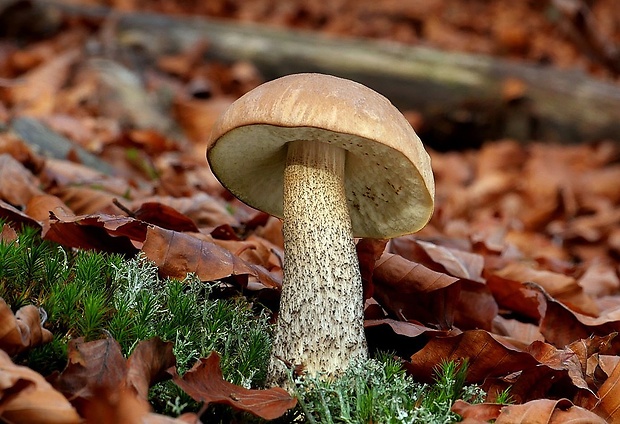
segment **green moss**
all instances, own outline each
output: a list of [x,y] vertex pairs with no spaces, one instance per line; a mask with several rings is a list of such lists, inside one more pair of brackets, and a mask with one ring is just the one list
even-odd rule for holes
[[[127,260],[119,256],[89,251],[71,251],[54,244],[41,240],[37,231],[26,229],[14,243],[0,243],[0,294],[14,311],[27,304],[39,306],[47,318],[45,325],[55,336],[52,342],[21,355],[18,360],[44,375],[62,369],[66,363],[67,344],[70,339],[80,337],[92,340],[110,335],[118,341],[125,355],[129,355],[138,342],[156,336],[173,343],[180,373],[185,372],[197,360],[214,350],[220,353],[223,374],[229,381],[249,387],[256,387],[264,381],[270,350],[270,328],[265,314],[255,314],[244,297],[232,301],[211,298],[213,283],[202,282],[190,276],[183,281],[160,279],[155,266],[142,256]],[[171,382],[157,386],[153,391],[152,402],[159,411],[175,412],[184,404],[199,408]]]

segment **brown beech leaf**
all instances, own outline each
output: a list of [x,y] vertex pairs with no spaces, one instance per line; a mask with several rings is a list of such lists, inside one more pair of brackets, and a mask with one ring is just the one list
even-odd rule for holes
[[460,250],[437,245],[426,241],[419,240],[418,243],[426,252],[430,256],[432,260],[440,264],[445,268],[447,273],[453,276],[479,282],[484,280],[481,277],[484,265],[484,260],[483,256],[476,254]]
[[537,321],[543,316],[545,308],[544,296],[538,291],[532,289],[521,282],[510,279],[504,278],[495,274],[485,273],[485,277],[487,281],[487,286],[490,290],[499,306],[505,309],[516,312]]
[[32,69],[20,78],[21,82],[10,88],[10,96],[13,103],[32,114],[40,115],[49,113],[53,109],[54,101],[58,91],[65,82],[70,72],[70,68],[80,56],[80,49],[69,49],[44,62],[36,68]]
[[245,240],[246,242],[251,244],[254,248],[253,257],[257,257],[257,260],[252,261],[242,256],[245,259],[252,263],[263,266],[272,273],[275,273],[281,281],[282,275],[284,253],[282,247],[274,244],[268,240],[255,234],[250,234]]
[[148,223],[167,229],[177,231],[198,232],[199,230],[193,220],[170,206],[157,202],[144,202],[134,213],[134,217]]
[[122,354],[120,346],[114,339],[108,338],[87,342],[82,337],[71,340],[68,345],[68,364],[56,379],[53,385],[70,400],[79,404],[83,399],[94,397],[97,390],[102,389],[116,390],[123,384],[127,370],[126,361]]
[[522,343],[522,347],[523,349],[535,341],[543,341],[544,338],[540,332],[538,326],[533,324],[525,323],[515,319],[507,319],[498,315],[493,319],[492,328],[492,332],[496,334],[509,337],[516,342],[512,344],[517,345],[518,342]]
[[510,395],[514,398],[517,403],[523,403],[528,401],[547,397],[551,392],[554,396],[568,396],[573,397],[576,391],[567,375],[566,370],[558,370],[542,365],[534,367],[530,367],[502,377],[487,377],[481,385],[488,394],[495,394],[495,396],[503,390],[510,389]]
[[592,298],[584,293],[582,288],[573,277],[560,273],[544,270],[536,269],[529,264],[513,262],[502,269],[495,272],[496,275],[505,278],[523,282],[532,282],[537,284],[544,288],[547,293],[554,298],[570,306],[574,310],[581,313],[596,314],[598,310]]
[[2,298],[0,298],[0,349],[4,350],[8,355],[12,356],[29,349],[50,342],[54,336],[50,331],[42,327],[41,320],[38,308],[33,305],[28,305],[21,308],[14,315],[10,308]]
[[614,355],[598,355],[598,366],[605,376],[606,379],[611,375],[620,362],[620,356]]
[[176,361],[172,351],[172,343],[164,342],[157,338],[140,342],[126,361],[122,355],[119,344],[111,338],[86,342],[81,338],[70,341],[68,349],[69,361],[64,371],[54,378],[53,383],[74,405],[89,423],[113,424],[118,423],[138,424],[148,422],[157,422],[158,417],[150,412],[151,408],[147,400],[148,392],[151,385],[171,377],[166,371],[170,366],[174,366]]
[[620,363],[616,364],[616,365],[608,379],[603,383],[598,392],[598,395],[600,399],[600,403],[598,407],[599,414],[604,417],[609,422],[615,423],[620,422]]
[[[224,239],[201,237],[200,238],[208,242],[212,242],[217,245],[229,251],[235,256],[245,261],[250,264],[259,265],[270,271],[274,270],[281,274],[283,254],[282,250],[263,239],[252,234],[244,240],[234,239]],[[222,231],[218,235],[223,236]],[[221,227],[217,227],[223,230],[225,230]]]
[[382,326],[387,326],[396,334],[408,337],[409,338],[414,338],[421,335],[446,336],[456,335],[461,333],[459,330],[455,329],[447,331],[434,329],[412,322],[397,321],[389,318],[383,319],[365,320],[364,325],[366,329]]
[[[421,240],[412,236],[405,236],[394,239],[390,241],[390,248],[391,253],[396,253],[411,261],[418,262],[434,270],[443,272],[455,277],[480,282],[484,281],[482,277],[482,273],[484,265],[484,256],[452,247],[443,246],[432,242]],[[430,262],[440,266],[440,268],[434,267]]]
[[81,401],[82,406],[80,410],[88,424],[114,424],[118,423],[129,424],[142,424],[148,422],[144,419],[150,414],[150,408],[148,403],[136,396],[134,392],[126,387],[102,387],[95,387],[90,397]]
[[390,284],[395,286],[404,285],[408,288],[420,293],[427,293],[448,287],[460,280],[445,274],[436,272],[418,263],[407,260],[401,256],[388,253],[383,253],[376,263],[375,270],[375,274],[382,283]]
[[496,378],[487,378],[483,384],[483,389],[491,395],[496,394],[510,386],[510,393],[517,402],[522,403],[541,398],[548,397],[558,398],[563,397],[572,400],[576,405],[590,409],[598,403],[598,399],[593,391],[584,381],[583,374],[577,360],[574,352],[569,349],[558,349],[545,342],[535,341],[524,350],[538,362],[537,366],[525,366],[519,372]]
[[558,349],[550,344],[542,341],[536,341],[527,347],[527,352],[531,354],[540,363],[557,370],[566,369],[567,363],[568,360],[576,354],[572,350]]
[[[380,349],[386,351],[393,351],[400,357],[409,357],[423,346],[428,338],[433,337],[451,336],[460,334],[460,330],[456,329],[446,330],[439,330],[422,325],[418,323],[399,321],[388,318],[381,318],[379,319],[365,319],[364,324],[368,344],[371,349]],[[431,369],[428,370],[430,380]]]
[[264,419],[271,420],[281,416],[296,405],[296,399],[283,389],[278,387],[262,390],[247,389],[233,384],[223,379],[219,363],[220,359],[217,353],[213,352],[206,358],[202,358],[187,372],[181,378],[173,367],[170,371],[176,384],[195,400],[206,404],[215,403],[226,404],[236,409],[252,413]]
[[8,221],[8,222],[35,228],[40,228],[40,223],[34,219],[18,209],[6,202],[0,200],[0,217]]
[[261,288],[279,289],[282,285],[279,281],[262,267],[247,262],[234,255],[229,251],[213,243],[186,233],[181,233],[157,227],[150,226],[147,231],[146,238],[142,249],[146,256],[158,266],[160,272],[168,276],[178,278],[185,278],[188,273],[195,273],[202,281],[212,281],[234,276],[252,276],[260,282]]
[[5,201],[13,205],[22,207],[25,206],[32,197],[43,193],[39,187],[40,183],[36,177],[26,168],[9,154],[0,154],[0,199]]
[[[604,337],[614,333],[620,332],[620,310],[614,310],[602,316],[594,317],[581,314],[570,309],[562,303],[557,301],[546,293],[544,289],[538,285],[533,283],[526,283],[525,286],[536,291],[542,295],[545,303],[545,310],[540,325],[540,330],[547,341],[558,347],[562,348],[577,340],[587,339],[592,335],[596,335]],[[620,353],[620,341],[615,337],[611,342],[611,352]]]
[[[196,413],[184,413],[178,417],[174,418],[167,416],[154,413],[150,413],[143,417],[141,422],[140,420],[140,424],[203,424],[199,417]],[[113,421],[109,424],[118,423],[118,421]]]
[[278,218],[271,216],[269,216],[265,223],[258,226],[255,230],[255,234],[267,240],[282,250],[284,246],[284,242],[282,230],[282,221]]
[[612,340],[617,337],[618,333],[614,332],[604,336],[597,336],[593,335],[585,339],[577,340],[567,346],[567,349],[574,353],[584,375],[586,374],[588,360],[594,355],[603,354],[610,350]]
[[148,390],[152,385],[170,378],[169,374],[165,372],[169,368],[176,365],[176,359],[173,353],[173,343],[169,342],[164,342],[158,338],[153,338],[139,343],[131,354],[127,361],[127,373],[125,381],[128,387],[133,387],[141,399],[147,400],[148,396]]
[[14,423],[68,424],[81,423],[81,418],[65,397],[57,391],[39,374],[27,367],[15,365],[4,351],[0,350],[0,421]]
[[28,215],[38,221],[42,222],[50,219],[50,212],[52,212],[56,215],[63,216],[73,216],[75,215],[71,210],[61,199],[56,196],[47,194],[33,196],[28,202],[24,211]]
[[37,174],[43,167],[44,169],[45,159],[34,152],[33,148],[12,131],[6,131],[1,133],[0,134],[0,154],[8,154],[14,158],[35,174]]
[[557,424],[572,423],[607,424],[606,420],[592,412],[578,406],[573,405],[569,400],[565,399],[556,400],[546,399],[538,399],[519,405],[509,405],[502,408],[500,414],[494,423],[499,424],[527,423],[536,424]]
[[66,246],[84,249],[91,249],[110,252],[133,254],[137,252],[136,246],[141,246],[146,237],[147,224],[134,218],[101,214],[94,215],[67,217],[59,216],[51,212],[49,222],[44,223],[42,237]]
[[[589,357],[597,353],[604,344],[601,338],[593,338],[586,340],[574,342],[565,349],[557,349],[547,343],[535,342],[526,349],[541,363],[563,373],[553,373],[556,387],[553,391],[555,395],[570,398],[576,405],[590,409],[598,403],[598,399],[587,381],[587,361]],[[524,390],[528,374],[532,374],[531,370],[525,370],[521,376],[522,381],[518,382],[519,388],[516,390]],[[534,392],[547,384],[545,383],[539,384]],[[586,357],[586,350],[591,354]],[[540,376],[540,371],[533,374]],[[526,390],[531,394],[532,388]],[[561,381],[563,386],[558,390]],[[557,393],[561,390],[561,394]]]
[[456,400],[450,409],[460,416],[465,419],[475,420],[477,422],[486,423],[497,418],[503,405],[499,404],[484,403],[476,404],[470,404],[462,400]]
[[[134,209],[141,208],[144,203],[151,203],[162,204],[172,208],[191,220],[198,228],[210,228],[226,224],[233,226],[239,226],[239,222],[231,214],[226,208],[225,202],[204,192],[197,192],[185,197],[161,196],[150,196],[145,198],[141,198],[131,203],[130,208]],[[135,216],[141,219],[143,217]],[[159,225],[165,228],[165,226]]]
[[373,296],[374,289],[372,279],[377,260],[379,259],[384,251],[387,244],[387,240],[367,239],[361,239],[356,245],[356,250],[360,266],[361,276],[364,289],[364,299],[368,299]]
[[441,329],[450,329],[454,320],[454,308],[458,301],[461,288],[459,283],[459,279],[446,274],[434,271],[418,263],[412,262],[400,256],[384,252],[376,263],[373,275],[374,297],[389,313],[404,321],[415,320],[425,323],[431,323]]
[[498,314],[498,306],[492,294],[486,284],[470,280],[463,279],[461,282],[461,289],[455,309],[454,314],[454,324],[462,330],[471,329],[483,329],[489,331],[492,329],[493,321]]
[[579,278],[578,283],[583,289],[585,293],[598,297],[608,295],[612,295],[617,292],[620,287],[620,278],[616,271],[616,264],[596,260],[589,264],[588,264],[584,274]]
[[121,212],[114,204],[114,200],[119,197],[117,194],[111,193],[100,187],[97,184],[93,184],[96,188],[91,186],[73,185],[66,185],[53,190],[53,193],[59,198],[77,215],[89,215],[102,213],[114,215]]
[[202,424],[195,413],[186,413],[179,417],[175,418],[150,412],[150,407],[148,402],[137,396],[133,391],[126,387],[116,388],[117,389],[103,388],[95,389],[95,395],[91,398],[84,400],[83,416],[87,424],[93,424]]
[[467,382],[482,382],[486,377],[503,376],[528,368],[536,367],[540,363],[529,354],[519,350],[500,341],[489,333],[483,330],[470,330],[457,335],[446,337],[434,337],[419,351],[411,356],[411,361],[405,365],[415,378],[425,378],[421,381],[428,381],[428,371],[443,361],[456,360],[468,358],[469,362],[467,378]]

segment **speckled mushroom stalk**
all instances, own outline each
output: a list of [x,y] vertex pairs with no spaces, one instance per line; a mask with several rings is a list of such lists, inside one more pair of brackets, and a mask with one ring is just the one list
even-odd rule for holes
[[344,369],[353,360],[367,357],[367,349],[363,324],[363,290],[345,191],[344,173],[346,153],[344,149],[324,142],[306,141],[288,142],[287,161],[284,173],[283,212],[283,231],[286,255],[284,263],[284,278],[280,310],[276,327],[272,359],[268,369],[271,383],[282,384],[287,375],[286,367],[279,357],[298,365],[313,373],[320,371],[331,377]]

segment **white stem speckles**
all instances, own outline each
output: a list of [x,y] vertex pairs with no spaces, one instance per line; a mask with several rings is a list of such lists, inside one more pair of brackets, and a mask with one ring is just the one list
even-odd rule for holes
[[282,385],[287,373],[282,360],[295,365],[302,364],[308,373],[324,372],[331,377],[344,370],[352,360],[361,359],[368,355],[363,325],[363,293],[358,261],[352,236],[351,225],[344,187],[344,172],[346,152],[342,149],[326,143],[307,141],[296,141],[288,144],[287,163],[284,176],[284,217],[283,228],[285,248],[283,287],[271,361],[269,367],[269,383]]

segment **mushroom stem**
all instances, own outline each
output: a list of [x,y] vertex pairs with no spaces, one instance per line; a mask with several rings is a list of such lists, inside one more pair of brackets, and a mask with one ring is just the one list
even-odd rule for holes
[[287,365],[302,365],[309,374],[321,372],[328,376],[334,376],[345,370],[351,361],[368,357],[363,324],[363,290],[345,191],[344,178],[346,151],[331,144],[311,141],[295,141],[288,144],[287,162],[284,173],[283,226],[285,255],[284,262],[284,279],[268,379],[270,383],[282,385],[287,376]]

